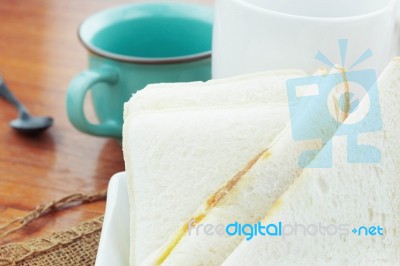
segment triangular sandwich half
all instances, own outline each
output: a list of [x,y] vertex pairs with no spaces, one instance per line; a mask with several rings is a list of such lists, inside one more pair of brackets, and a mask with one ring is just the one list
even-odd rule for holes
[[249,159],[262,152],[262,147],[266,147],[280,132],[286,124],[289,118],[286,104],[265,104],[263,105],[249,105],[245,107],[237,107],[184,110],[168,110],[153,112],[143,112],[132,115],[125,121],[124,134],[130,137],[124,138],[124,151],[125,159],[131,163],[127,169],[131,211],[131,239],[130,244],[131,265],[139,265],[149,255],[160,247],[174,231],[178,230],[180,225],[194,212],[204,199],[233,175],[245,167]]
[[286,91],[286,80],[293,78],[302,77],[306,74],[299,70],[284,70],[282,71],[271,71],[205,82],[178,83],[150,85],[133,96],[131,100],[125,104],[123,139],[123,146],[129,190],[131,210],[131,228],[130,247],[131,265],[139,265],[143,259],[160,247],[167,239],[197,208],[205,197],[245,166],[257,154],[271,142],[289,120]]
[[[302,131],[306,131],[312,128],[314,133],[321,138],[307,141],[294,141],[289,123],[270,145],[262,146],[262,151],[252,158],[245,167],[238,171],[224,184],[207,197],[199,209],[182,224],[179,230],[172,234],[164,246],[147,258],[143,265],[220,265],[239,243],[243,237],[211,236],[203,231],[197,232],[195,227],[199,224],[211,224],[215,226],[219,224],[226,224],[232,221],[257,221],[266,215],[268,209],[273,203],[291,184],[303,169],[299,166],[298,159],[303,153],[308,161],[312,159],[322,147],[325,141],[329,140],[346,117],[339,111],[339,107],[345,109],[349,109],[349,102],[345,101],[339,104],[339,96],[348,89],[346,75],[341,69],[331,71],[332,75],[326,78],[322,76],[315,79],[320,87],[325,87],[326,84],[334,84],[332,96],[328,102],[331,110],[337,111],[336,116],[338,120],[331,123],[326,123],[326,105],[320,104],[320,100],[313,97],[304,97],[302,104],[305,108],[292,118],[292,122]],[[252,135],[248,135],[248,141],[253,141]],[[304,118],[307,119],[308,124],[304,124]],[[299,103],[293,101],[294,105]]]
[[[334,167],[329,169],[305,169],[303,173],[275,204],[275,208],[271,209],[262,224],[282,224],[284,234],[280,236],[258,236],[249,241],[244,241],[229,257],[223,265],[261,265],[374,265],[387,266],[400,265],[400,128],[398,124],[398,115],[400,111],[400,58],[396,58],[389,65],[380,77],[378,85],[381,116],[377,115],[372,122],[379,123],[381,118],[383,131],[358,134],[356,146],[351,137],[333,138],[334,156]],[[367,163],[348,163],[355,159],[377,159],[376,154],[377,149],[381,157],[379,161]],[[376,97],[364,98],[360,106],[368,106],[367,101],[377,101]],[[362,120],[363,126],[368,127],[367,120]],[[337,133],[341,133],[341,127]]]

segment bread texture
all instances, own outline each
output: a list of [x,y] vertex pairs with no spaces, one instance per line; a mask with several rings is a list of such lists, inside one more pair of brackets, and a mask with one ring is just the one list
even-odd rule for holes
[[[359,265],[379,265],[386,266],[399,265],[400,259],[400,131],[397,115],[400,111],[400,58],[396,58],[389,65],[379,79],[378,86],[383,131],[358,134],[358,144],[370,145],[380,149],[381,159],[380,163],[351,163],[347,161],[349,154],[348,146],[350,142],[346,137],[336,137],[331,140],[334,148],[334,164],[332,168],[326,169],[309,168],[304,170],[302,174],[278,200],[274,209],[269,209],[269,213],[263,221],[264,224],[279,223],[298,225],[299,233],[280,237],[266,236],[255,237],[250,241],[243,241],[223,264],[224,266],[241,265]],[[331,226],[331,234],[305,234],[301,226]],[[363,157],[365,150],[353,150],[356,156]],[[369,231],[372,226],[380,226],[383,230],[381,236],[376,229]],[[343,230],[341,235],[336,229],[341,225],[348,230],[345,234]],[[369,230],[364,230],[363,226]]]
[[161,247],[167,240],[196,210],[208,196],[241,169],[279,134],[290,120],[287,106],[286,83],[288,79],[303,76],[303,71],[275,71],[248,75],[227,79],[188,83],[150,85],[138,93],[125,105],[123,135],[123,145],[125,164],[127,174],[131,210],[130,217],[130,265],[140,265],[144,259]]
[[[211,236],[202,232],[194,234],[190,234],[189,228],[198,224],[210,224],[215,226],[219,224],[228,224],[234,221],[241,223],[252,223],[262,219],[273,204],[301,173],[302,169],[299,164],[298,159],[304,151],[309,151],[309,161],[314,157],[324,144],[321,140],[297,141],[293,139],[291,128],[295,123],[299,129],[304,122],[304,128],[308,125],[323,125],[324,118],[318,106],[327,107],[307,99],[308,107],[296,115],[280,134],[268,145],[259,145],[262,149],[234,174],[227,182],[210,194],[197,210],[168,240],[162,247],[147,258],[143,265],[220,265],[241,242],[243,236],[231,237],[227,235]],[[337,75],[342,80],[333,88],[334,94],[333,101],[328,102],[332,110],[337,110],[337,96],[347,89],[347,82],[342,69],[334,69],[331,73],[338,72],[344,75]],[[341,123],[337,122],[323,127],[314,126],[323,140],[329,140]],[[335,114],[341,122],[347,117],[341,117],[342,113]],[[325,77],[320,75],[320,82],[325,83]],[[348,100],[343,108],[350,109]],[[243,260],[241,265],[247,265]]]
[[288,119],[287,106],[267,105],[242,108],[230,108],[187,110],[141,113],[128,117],[126,131],[130,138],[124,141],[127,148],[126,155],[131,163],[132,174],[129,181],[130,200],[132,213],[131,220],[131,250],[135,255],[134,259],[137,264],[161,246],[172,232],[178,230],[180,225],[194,212],[204,199],[233,175],[246,165],[248,160],[261,152],[262,147],[267,146],[286,124]]
[[124,117],[126,117],[135,112],[150,110],[155,110],[179,108],[197,108],[213,106],[220,106],[258,104],[276,102],[287,102],[286,87],[286,81],[289,79],[306,76],[306,73],[300,70],[277,70],[243,75],[231,78],[210,80],[206,82],[168,83],[152,84],[134,94],[130,100],[125,105]]

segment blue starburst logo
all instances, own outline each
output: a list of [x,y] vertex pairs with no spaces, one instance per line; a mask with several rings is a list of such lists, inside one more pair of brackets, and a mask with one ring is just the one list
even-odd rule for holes
[[347,53],[348,39],[339,39],[338,43],[342,67],[335,66],[322,52],[318,51],[315,58],[326,65],[337,70],[325,75],[320,75],[287,80],[287,90],[293,139],[299,141],[320,140],[325,148],[317,150],[306,150],[299,157],[299,167],[324,168],[332,167],[332,144],[329,140],[336,135],[347,136],[347,163],[379,163],[381,159],[380,150],[370,145],[358,144],[358,134],[380,131],[382,127],[376,72],[374,69],[353,70],[358,66],[373,55],[370,49],[365,50],[345,71]]

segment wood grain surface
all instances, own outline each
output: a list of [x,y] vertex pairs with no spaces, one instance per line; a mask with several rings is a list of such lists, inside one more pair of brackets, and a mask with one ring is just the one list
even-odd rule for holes
[[[0,225],[24,214],[39,205],[76,192],[92,193],[105,189],[111,176],[115,173],[124,170],[123,158],[120,144],[113,140],[94,137],[78,132],[69,122],[66,114],[65,101],[66,90],[70,81],[76,74],[85,69],[87,56],[85,49],[79,43],[76,32],[81,21],[91,14],[106,8],[120,4],[136,2],[131,0],[28,0],[2,0],[0,4],[0,72],[14,93],[28,108],[34,115],[51,115],[55,120],[55,125],[42,135],[30,138],[18,134],[9,127],[8,123],[17,116],[16,110],[0,98]],[[98,202],[74,208],[47,216],[33,223],[26,228],[4,239],[0,239],[0,244],[24,240],[71,227],[82,221],[104,214],[105,202]],[[211,4],[212,0],[191,1]]]

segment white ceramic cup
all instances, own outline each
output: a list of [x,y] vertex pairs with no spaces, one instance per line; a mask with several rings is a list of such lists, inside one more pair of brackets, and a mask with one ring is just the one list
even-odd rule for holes
[[311,73],[325,64],[315,59],[318,50],[335,64],[342,64],[338,43],[339,39],[348,39],[347,53],[344,66],[348,67],[353,63],[369,48],[373,55],[358,66],[364,69],[375,69],[379,74],[386,65],[392,56],[396,55],[399,50],[399,37],[397,4],[398,0],[286,0],[279,1],[268,0],[216,0],[213,42],[213,77],[218,78],[265,70],[294,68],[303,69]]

